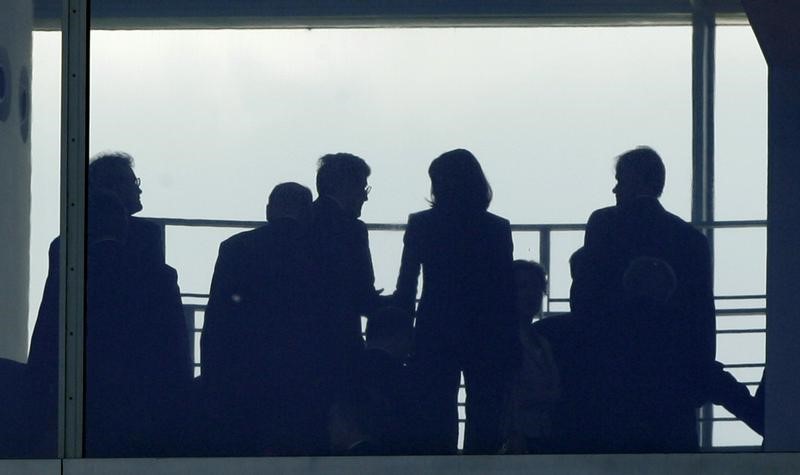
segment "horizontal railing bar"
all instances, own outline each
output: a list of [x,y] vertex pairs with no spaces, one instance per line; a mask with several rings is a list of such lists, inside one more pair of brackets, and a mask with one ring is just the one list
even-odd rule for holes
[[723,364],[724,369],[725,368],[761,368],[765,367],[765,363],[737,363],[733,364]]
[[[764,294],[754,294],[750,295],[715,295],[714,298],[716,300],[754,300],[765,299],[768,297]],[[569,302],[569,297],[549,297],[549,302]]]
[[756,314],[752,316],[763,316],[766,312],[766,307],[757,307],[755,308],[749,308],[727,309],[717,309],[716,312],[718,316],[744,316]]
[[768,221],[766,220],[736,220],[734,221],[720,221],[708,222],[690,223],[694,226],[701,229],[707,229],[711,228],[715,229],[728,228],[757,228],[762,227],[766,228]]
[[767,298],[766,294],[759,294],[755,295],[714,295],[715,300],[752,300],[765,299]]
[[759,328],[755,329],[736,329],[716,330],[716,335],[725,334],[742,334],[761,333],[765,333],[767,329],[763,328]]
[[209,298],[209,294],[205,293],[182,293],[181,295],[182,297],[199,298]]
[[200,227],[207,227],[212,228],[216,227],[227,228],[254,228],[265,224],[265,221],[231,220],[226,220],[199,218],[171,218],[145,217],[144,219],[160,225],[167,226]]
[[[194,218],[144,217],[146,219],[159,225],[168,226],[203,227],[242,228],[253,228],[263,225],[265,221]],[[547,224],[511,224],[512,231],[583,231],[587,225],[583,223],[551,223]],[[723,228],[745,228],[766,227],[767,220],[742,220],[740,221],[723,221],[692,223],[695,227],[703,229],[710,228],[718,229]],[[403,223],[367,223],[367,229],[372,230],[381,230],[402,231],[407,226]]]

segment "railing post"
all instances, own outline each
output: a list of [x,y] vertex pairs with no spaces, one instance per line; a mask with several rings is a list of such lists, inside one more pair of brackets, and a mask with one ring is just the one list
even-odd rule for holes
[[[704,0],[696,0],[692,2],[695,9],[693,17],[692,62],[693,143],[692,156],[692,223],[714,222],[714,92],[715,18],[713,12]],[[699,410],[701,421],[699,425],[701,448],[707,448],[713,446],[713,405],[707,404]],[[713,268],[713,229],[709,227],[704,230],[711,246],[712,270]]]
[[[544,228],[540,231],[539,254],[540,264],[544,269],[547,275],[550,276],[551,248],[550,242],[551,234],[551,228]],[[545,311],[550,313],[550,289],[548,284],[545,293],[547,297],[546,307]]]

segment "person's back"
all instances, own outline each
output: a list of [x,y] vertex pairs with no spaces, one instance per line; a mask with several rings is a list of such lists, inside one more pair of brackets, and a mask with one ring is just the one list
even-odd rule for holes
[[[221,244],[212,282],[201,342],[202,380],[209,420],[208,435],[209,450],[220,455],[302,454],[304,443],[311,454],[324,442],[324,420],[318,421],[318,440],[314,442],[299,407],[307,402],[321,370],[319,361],[315,364],[313,349],[318,342],[314,339],[313,296],[314,272],[307,243],[307,222],[311,198],[310,190],[297,184],[287,183],[277,186],[269,196],[268,223],[256,229],[237,234]],[[299,429],[308,431],[304,436]]]
[[417,369],[427,393],[420,431],[427,433],[429,453],[455,453],[458,433],[456,400],[460,373],[463,369],[467,395],[464,449],[466,453],[496,453],[501,445],[502,402],[508,372],[515,354],[515,322],[512,306],[512,264],[513,246],[509,221],[487,212],[492,196],[491,188],[476,158],[468,150],[458,149],[443,153],[430,164],[429,171],[431,181],[432,209],[410,215],[405,233],[401,266],[394,295],[397,304],[409,312],[413,311],[420,273],[423,279],[423,288],[416,314],[415,336]]
[[676,279],[671,267],[663,260],[650,257],[640,257],[633,260],[625,271],[619,313],[598,331],[602,344],[600,358],[605,385],[598,389],[606,402],[603,408],[603,450],[617,452],[685,451],[693,448],[693,432],[686,428],[694,423],[693,403],[690,397],[694,390],[686,370],[691,364],[681,343],[683,339],[682,329],[674,324],[673,308],[669,304],[676,288]]
[[[680,420],[681,427],[668,450],[683,451],[697,450],[697,440],[694,408],[702,402],[702,383],[715,358],[715,316],[713,299],[710,251],[706,238],[680,218],[664,210],[658,200],[664,185],[664,167],[659,156],[652,149],[641,147],[620,155],[617,164],[616,206],[595,211],[590,217],[585,234],[585,249],[593,258],[594,267],[584,278],[573,283],[575,293],[592,296],[593,302],[587,306],[593,317],[601,319],[610,326],[617,326],[619,334],[630,330],[624,317],[632,312],[621,303],[623,274],[634,259],[644,256],[662,260],[673,270],[677,283],[674,293],[662,310],[669,315],[659,332],[663,341],[670,341],[670,351],[681,356],[673,362],[685,376],[685,390],[674,393],[682,409],[672,420]],[[608,371],[615,371],[610,364]]]
[[[488,333],[505,330],[509,334],[513,321],[510,317],[510,272],[508,232],[510,228],[507,220],[487,212],[465,216],[455,215],[436,209],[432,209],[413,214],[409,218],[405,252],[415,254],[422,266],[423,287],[417,314],[418,337],[426,338],[426,332],[434,333],[439,345],[451,343],[459,347],[474,337],[486,337]],[[416,283],[409,285],[406,281],[417,277],[402,273],[398,279],[398,299],[408,309],[416,296]]]

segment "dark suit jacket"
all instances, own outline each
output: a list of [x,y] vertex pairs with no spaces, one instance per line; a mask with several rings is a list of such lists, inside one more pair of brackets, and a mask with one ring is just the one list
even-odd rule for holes
[[313,204],[313,210],[311,231],[312,253],[317,274],[317,288],[319,292],[316,304],[318,314],[323,318],[328,341],[325,347],[335,359],[343,358],[342,363],[350,373],[364,344],[361,334],[361,317],[377,307],[378,297],[374,287],[374,275],[366,226],[362,221],[347,215],[336,202],[325,196],[320,196]]
[[421,268],[424,283],[416,317],[417,346],[423,348],[428,345],[450,350],[474,353],[484,351],[492,352],[499,342],[513,342],[516,334],[516,324],[512,310],[512,276],[513,246],[509,221],[487,212],[463,215],[451,214],[436,208],[409,215],[408,225],[404,237],[404,246],[395,295],[398,304],[409,311],[413,311]]
[[246,384],[256,387],[267,379],[275,376],[273,372],[285,373],[285,365],[291,365],[292,361],[281,360],[309,350],[307,336],[310,332],[311,298],[313,273],[303,231],[292,220],[280,220],[234,236],[221,243],[213,277],[201,341],[203,377],[207,384],[237,385]]
[[[53,441],[44,452],[55,453],[55,441],[58,375],[58,366],[60,238],[56,237],[50,244],[48,255],[48,272],[31,342],[27,368],[36,392],[32,406],[44,409],[35,413],[36,420],[32,423],[48,442]],[[156,310],[165,320],[179,321],[182,327],[170,326],[175,331],[163,336],[166,345],[181,349],[180,363],[188,372],[188,337],[181,313],[171,312],[175,309],[174,302],[180,303],[180,296],[177,286],[177,278],[173,269],[166,266],[161,232],[158,226],[142,218],[130,217],[128,224],[128,234],[125,246],[118,256],[115,269],[108,269],[120,274],[137,274],[144,266],[167,278],[157,280],[164,283],[163,292],[164,300],[160,300],[169,309]],[[96,301],[89,293],[88,309],[91,320]],[[103,263],[93,263],[91,269],[103,269]],[[91,247],[87,261],[95,261]],[[150,299],[155,306],[158,302],[145,294],[144,299]],[[95,275],[101,275],[96,272],[90,272]]]
[[325,353],[318,351],[327,336],[320,332],[320,323],[314,312],[316,274],[312,264],[306,233],[293,220],[277,220],[253,230],[237,234],[221,244],[214,272],[201,340],[202,376],[206,402],[212,426],[208,435],[216,455],[258,455],[269,451],[276,454],[302,454],[318,452],[325,425],[322,404],[313,400],[324,372]]
[[[695,436],[694,408],[705,400],[704,384],[715,358],[715,310],[713,296],[710,250],[706,237],[680,218],[664,210],[656,199],[640,198],[629,206],[604,208],[594,212],[589,219],[585,236],[585,247],[598,266],[581,281],[575,281],[574,285],[593,287],[587,294],[596,296],[588,308],[594,317],[603,320],[607,332],[605,337],[597,336],[605,343],[604,356],[608,361],[607,369],[623,380],[632,374],[631,385],[627,385],[627,394],[611,396],[620,402],[623,397],[630,399],[629,410],[635,404],[651,405],[655,400],[663,417],[658,423],[666,441],[672,444],[664,450],[690,450]],[[650,311],[623,298],[622,278],[631,261],[640,256],[654,257],[666,261],[675,272],[677,287],[671,299],[657,310]],[[660,373],[658,380],[646,375],[654,372]]]
[[[56,379],[58,351],[58,316],[59,294],[60,244],[60,237],[56,237],[49,246],[48,259],[48,272],[41,302],[31,342],[28,363],[38,371],[48,372],[48,379]],[[128,234],[124,248],[125,252],[119,257],[125,260],[121,264],[128,268],[144,265],[165,265],[165,253],[160,228],[155,224],[141,218],[130,217],[128,221]]]
[[143,262],[136,266],[129,265],[128,249],[115,242],[106,241],[91,244],[87,261],[86,382],[86,454],[93,456],[165,456],[178,448],[177,435],[178,427],[185,422],[178,415],[185,407],[187,394],[193,375],[190,360],[190,345],[175,270],[165,264],[153,265]]
[[[603,280],[611,291],[621,292],[622,276],[630,262],[638,256],[647,256],[662,259],[670,265],[675,273],[677,288],[668,305],[668,312],[672,312],[674,324],[680,328],[685,350],[694,362],[711,365],[715,358],[716,343],[715,330],[715,312],[710,249],[705,236],[680,218],[666,211],[656,199],[641,198],[627,209],[614,206],[595,211],[589,219],[585,236],[585,246],[588,251],[601,257],[608,272]],[[608,297],[613,300],[620,294]]]

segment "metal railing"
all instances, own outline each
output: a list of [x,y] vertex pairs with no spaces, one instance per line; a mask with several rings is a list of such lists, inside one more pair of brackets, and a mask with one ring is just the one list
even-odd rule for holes
[[[552,246],[552,238],[555,233],[573,231],[585,231],[585,224],[511,224],[512,233],[534,232],[539,234],[539,255],[540,263],[549,274],[551,268]],[[146,218],[160,226],[166,253],[167,229],[171,227],[249,229],[265,224],[261,221],[167,218]],[[202,325],[198,325],[198,314],[204,312],[208,297],[208,293],[181,293],[184,300],[193,299],[198,302],[183,304],[187,325],[193,336],[192,360],[197,374],[201,372],[201,361],[196,358],[199,353],[199,336],[202,330]],[[715,302],[756,301],[763,302],[763,305],[734,308],[725,308],[717,309],[716,314],[718,320],[728,317],[743,316],[766,316],[766,294],[734,294],[732,295],[715,295]],[[694,223],[697,228],[703,230],[710,230],[740,228],[766,228],[767,220],[743,220],[741,221],[719,221],[708,223]],[[766,334],[766,327],[750,327],[746,328],[718,329],[716,335]],[[369,231],[388,231],[401,232],[405,230],[406,224],[386,223],[368,223],[367,227]],[[562,312],[551,310],[551,304],[567,304],[570,300],[565,297],[552,297],[546,294],[545,315],[557,314]],[[764,369],[764,362],[736,363],[724,364],[725,369],[731,370],[744,369]],[[725,416],[701,417],[697,423],[742,422],[735,417]],[[758,446],[717,447],[712,446],[704,446],[700,449],[717,451],[742,450],[747,451],[760,450]],[[761,381],[749,380],[742,383],[751,388],[756,388]],[[465,403],[459,398],[459,413],[463,410]],[[463,433],[464,418],[459,414],[459,422]]]

